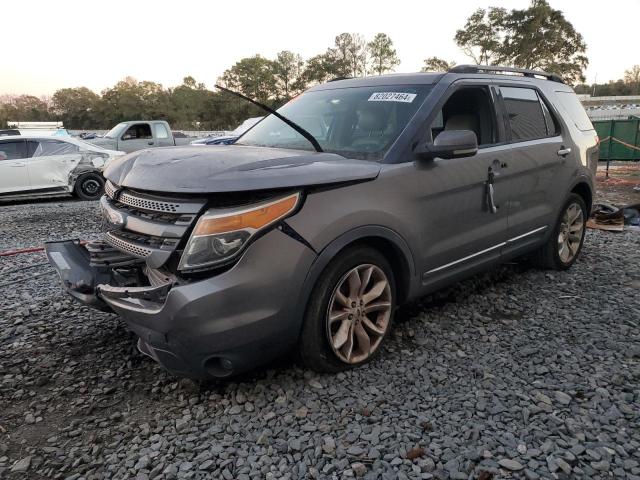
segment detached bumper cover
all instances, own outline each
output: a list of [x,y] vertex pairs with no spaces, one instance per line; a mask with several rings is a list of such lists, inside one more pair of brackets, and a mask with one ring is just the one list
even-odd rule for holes
[[[46,245],[47,255],[58,271],[64,287],[70,294],[83,303],[102,309],[112,310],[122,316],[131,330],[140,337],[139,348],[144,353],[157,361],[174,374],[196,378],[208,378],[238,373],[255,367],[291,347],[297,338],[301,321],[295,314],[299,293],[316,254],[308,247],[277,230],[272,230],[254,242],[230,270],[212,277],[183,284],[171,283],[149,287],[121,287],[114,284],[110,270],[90,267],[88,253],[78,241],[52,242]],[[227,367],[224,372],[219,369],[220,362]]]
[[108,283],[111,279],[111,270],[106,267],[90,267],[90,254],[81,244],[79,240],[75,240],[69,240],[50,242],[45,242],[45,249],[49,261],[57,271],[64,289],[72,296],[82,303],[104,311],[110,311],[108,305],[96,296],[96,288],[98,284]]

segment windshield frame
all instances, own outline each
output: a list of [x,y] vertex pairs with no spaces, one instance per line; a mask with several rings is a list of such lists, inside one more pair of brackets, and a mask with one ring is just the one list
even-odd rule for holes
[[[418,88],[422,91],[417,95],[422,95],[413,112],[409,115],[404,124],[391,141],[382,149],[381,153],[374,152],[375,158],[362,158],[368,155],[363,152],[356,152],[349,150],[337,150],[321,144],[322,148],[325,153],[336,154],[354,160],[372,161],[378,163],[389,163],[386,160],[390,153],[395,151],[396,144],[404,138],[407,131],[421,111],[433,92],[435,84],[430,82],[418,83],[408,82],[404,83],[382,83],[342,86],[336,86],[332,88],[326,88],[330,84],[325,84],[318,86],[323,88],[315,87],[304,92],[300,96],[304,95],[308,93],[346,90],[365,89],[381,89]],[[265,116],[251,128],[238,137],[233,145],[261,148],[278,148],[315,153],[313,148],[297,148],[293,146],[259,145],[242,143],[242,138],[258,125],[273,115],[269,114]],[[290,101],[295,101],[299,96]],[[302,136],[299,140],[303,140]],[[312,147],[310,143],[307,144]]]

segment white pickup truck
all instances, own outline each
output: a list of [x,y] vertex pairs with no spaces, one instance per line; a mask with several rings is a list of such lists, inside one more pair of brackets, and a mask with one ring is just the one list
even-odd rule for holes
[[102,137],[86,140],[90,143],[111,150],[123,151],[127,153],[147,148],[173,146],[187,145],[194,139],[189,137],[181,138],[175,138],[167,121],[130,121],[119,123]]

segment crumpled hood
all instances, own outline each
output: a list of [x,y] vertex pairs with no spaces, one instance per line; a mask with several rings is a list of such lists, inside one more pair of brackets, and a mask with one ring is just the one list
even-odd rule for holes
[[114,184],[133,189],[173,193],[207,193],[247,191],[370,180],[376,178],[381,166],[375,162],[360,160],[351,160],[336,154],[311,152],[296,150],[255,147],[235,145],[211,146],[190,146],[181,147],[157,148],[134,152],[111,161],[103,175]]

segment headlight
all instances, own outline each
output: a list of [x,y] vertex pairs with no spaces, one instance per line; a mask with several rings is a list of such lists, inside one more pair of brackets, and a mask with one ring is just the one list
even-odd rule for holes
[[249,207],[236,208],[223,211],[217,210],[209,210],[198,220],[180,260],[178,269],[182,271],[198,270],[212,267],[228,262],[241,252],[255,234],[291,214],[296,208],[300,199],[300,194],[296,193],[278,199],[265,202]]

